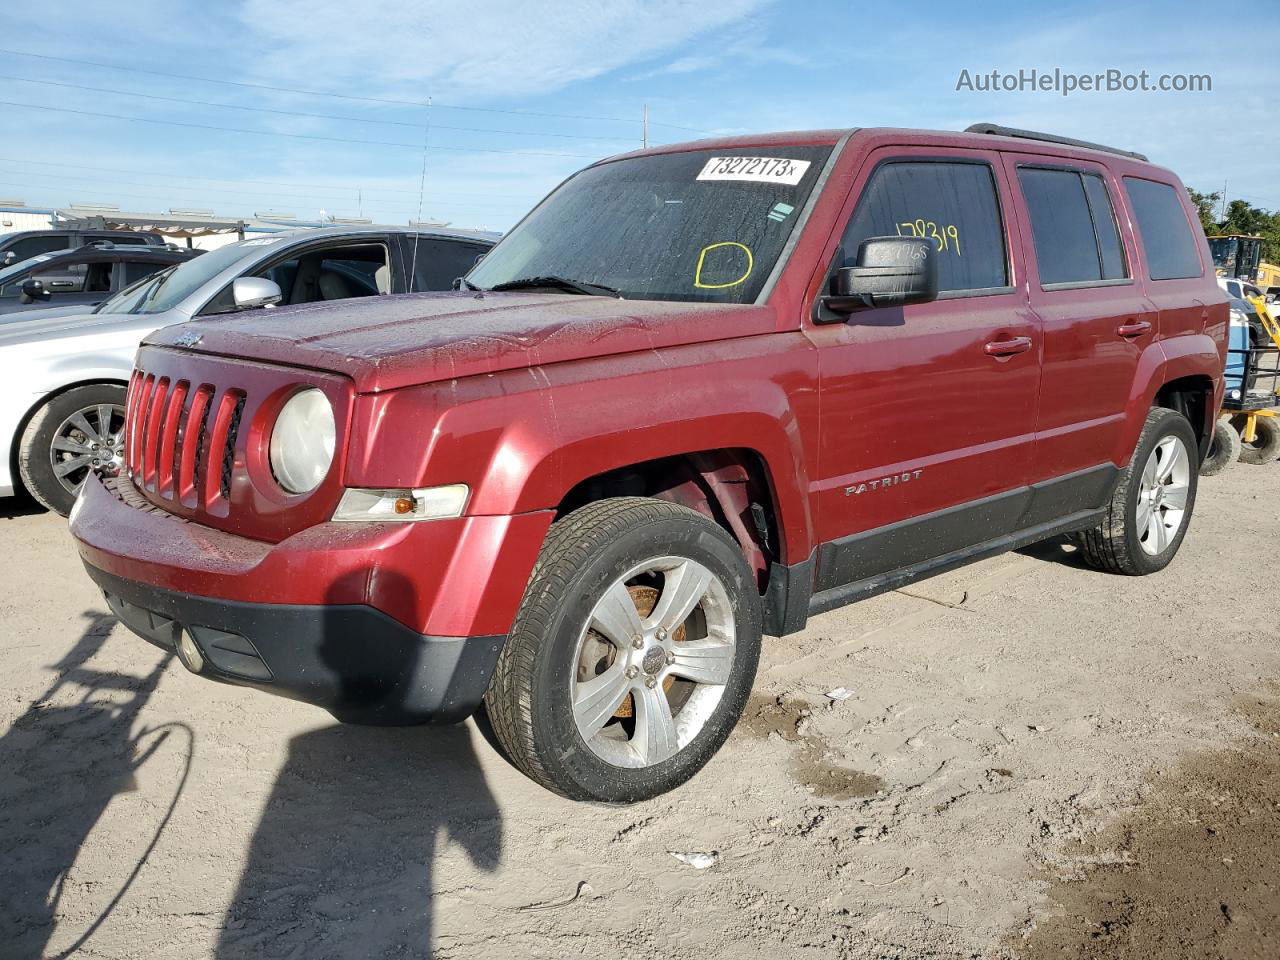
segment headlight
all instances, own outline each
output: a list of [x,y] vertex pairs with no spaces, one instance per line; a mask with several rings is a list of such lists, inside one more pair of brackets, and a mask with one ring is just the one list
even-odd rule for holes
[[350,488],[345,491],[333,517],[334,521],[407,521],[448,518],[460,516],[465,506],[469,490],[463,483],[437,487],[413,489],[366,489]]
[[292,396],[282,408],[272,429],[269,451],[270,464],[276,479],[285,490],[297,494],[309,492],[317,487],[325,477],[332,462],[336,443],[336,431],[333,410],[327,398],[318,388],[307,388]]

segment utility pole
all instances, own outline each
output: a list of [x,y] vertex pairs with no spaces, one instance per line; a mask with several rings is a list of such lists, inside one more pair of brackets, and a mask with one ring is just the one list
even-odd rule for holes
[[642,147],[647,149],[648,143],[648,109],[647,103],[643,105],[642,114]]
[[1225,213],[1227,201],[1227,185],[1228,181],[1224,179],[1224,185],[1222,193],[1220,211],[1219,223],[1225,222]]

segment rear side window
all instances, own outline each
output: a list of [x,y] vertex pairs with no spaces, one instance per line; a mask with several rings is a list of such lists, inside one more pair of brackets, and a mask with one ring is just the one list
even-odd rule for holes
[[1196,242],[1177,191],[1171,185],[1138,178],[1125,177],[1125,185],[1132,204],[1146,254],[1150,280],[1161,280],[1198,277],[1203,273]]
[[842,239],[840,266],[854,266],[860,242],[874,236],[925,236],[933,240],[938,259],[940,291],[964,291],[1006,287],[1008,278],[1005,238],[992,171],[985,163],[893,161],[879,167],[868,182]]
[[1018,177],[1029,211],[1041,284],[1045,286],[1064,283],[1087,283],[1128,277],[1124,256],[1114,215],[1105,185],[1100,177],[1072,170],[1019,167]]
[[123,286],[127,286],[164,268],[167,264],[159,262],[143,261],[125,261],[123,265],[124,269],[124,281]]
[[1121,279],[1129,276],[1124,252],[1113,208],[1106,186],[1101,177],[1093,174],[1083,174],[1082,179],[1088,199],[1101,261],[1103,279]]
[[[415,281],[412,291],[438,291],[450,289],[454,280],[467,274],[489,247],[482,245],[436,239],[416,238],[417,250],[414,266]],[[403,242],[405,257],[414,262],[415,237],[406,237]]]
[[54,252],[68,249],[71,244],[71,236],[64,234],[55,234],[51,235],[38,235],[17,240],[5,250],[14,254],[10,262],[15,263],[43,253]]

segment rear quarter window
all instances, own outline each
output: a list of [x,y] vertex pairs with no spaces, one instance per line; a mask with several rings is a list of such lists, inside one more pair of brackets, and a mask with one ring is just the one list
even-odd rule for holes
[[1177,190],[1169,184],[1132,177],[1125,177],[1124,181],[1138,226],[1148,265],[1148,275],[1151,280],[1162,280],[1201,277],[1203,272],[1196,241]]

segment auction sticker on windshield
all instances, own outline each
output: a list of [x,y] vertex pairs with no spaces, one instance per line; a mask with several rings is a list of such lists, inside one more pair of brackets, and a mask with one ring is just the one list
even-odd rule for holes
[[742,181],[797,185],[810,165],[810,161],[773,157],[710,157],[696,179],[700,181]]

